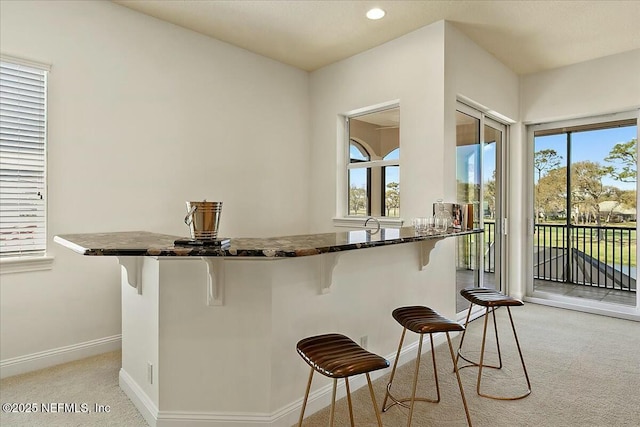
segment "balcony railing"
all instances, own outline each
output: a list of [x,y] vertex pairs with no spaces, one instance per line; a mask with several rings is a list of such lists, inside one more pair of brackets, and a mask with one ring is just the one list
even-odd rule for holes
[[484,269],[485,273],[495,273],[495,221],[489,221],[485,220],[484,225],[484,237],[485,241],[484,262]]
[[534,278],[547,281],[577,284],[586,286],[636,292],[636,228],[625,227],[542,224],[536,224],[534,238]]
[[[636,292],[636,227],[591,226],[556,224],[536,224],[534,238],[534,279],[631,292]],[[484,220],[484,273],[495,273],[495,222]]]

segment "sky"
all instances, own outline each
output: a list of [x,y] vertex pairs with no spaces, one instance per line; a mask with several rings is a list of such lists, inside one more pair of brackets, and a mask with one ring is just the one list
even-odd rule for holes
[[[589,161],[596,162],[602,165],[616,165],[604,160],[608,155],[612,148],[617,144],[627,142],[637,137],[637,126],[622,127],[591,131],[578,132],[572,133],[571,142],[571,159],[572,163],[583,161]],[[566,166],[567,158],[566,134],[536,137],[535,140],[535,152],[545,149],[554,149],[562,158],[562,162],[561,167]],[[605,185],[614,186],[626,190],[631,190],[635,189],[635,183],[624,183],[607,177],[602,180]]]

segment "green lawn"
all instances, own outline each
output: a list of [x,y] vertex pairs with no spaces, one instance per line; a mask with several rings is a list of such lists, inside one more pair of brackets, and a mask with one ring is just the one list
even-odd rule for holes
[[[368,216],[367,212],[365,208],[360,208],[362,209],[358,209],[355,213],[353,210],[350,210],[349,215],[356,216]],[[394,218],[399,217],[399,208],[390,208],[388,216],[385,211],[385,216],[389,217],[390,218]]]
[[[636,222],[608,224],[605,229],[600,229],[599,237],[597,229],[577,225],[573,229],[573,237],[572,246],[577,249],[609,265],[615,264],[636,266],[636,248],[637,242]],[[557,222],[548,222],[537,224],[534,239],[534,245],[562,248],[567,248],[567,231],[565,222],[559,221]],[[493,233],[493,221],[485,219],[485,248],[494,240],[489,230]]]
[[[585,228],[578,226],[573,229],[572,247],[577,249],[597,259],[610,265],[615,264],[636,266],[636,247],[637,243],[635,223],[632,228],[618,224],[604,229]],[[534,244],[542,246],[563,248],[567,247],[567,228],[543,227],[550,224],[539,224],[534,235]]]

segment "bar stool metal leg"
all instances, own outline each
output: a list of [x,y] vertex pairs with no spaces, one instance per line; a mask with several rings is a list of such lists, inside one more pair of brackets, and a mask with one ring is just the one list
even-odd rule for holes
[[337,379],[333,379],[332,401],[331,405],[329,421],[329,427],[333,427],[335,414],[335,406],[337,387]]
[[[383,427],[382,420],[377,405],[375,395],[369,373],[365,373],[377,421],[379,427]],[[336,397],[337,393],[337,379],[333,380],[332,400],[329,419],[329,425],[330,427],[334,426]],[[349,410],[350,423],[351,427],[355,427],[355,423],[353,413],[353,409],[349,383],[347,377],[345,377],[345,382],[347,398]],[[312,368],[307,386],[299,420],[298,427],[301,427],[305,411],[313,375],[314,371]]]
[[457,363],[450,337],[448,332],[446,332],[449,350],[457,380],[463,404],[468,425],[470,427],[472,426],[470,415],[461,380],[458,367],[457,368]]
[[[527,384],[527,391],[521,395],[513,397],[509,397],[497,396],[484,393],[481,392],[481,387],[482,371],[483,367],[496,368],[492,366],[485,366],[483,362],[484,354],[488,312],[485,318],[483,337],[481,348],[477,385],[477,391],[478,395],[489,398],[499,400],[518,400],[527,397],[531,392],[531,386],[530,381],[526,367],[513,321],[509,305],[507,309],[519,356]],[[495,316],[494,318],[494,324],[495,322]],[[500,368],[502,365],[500,362]]]
[[376,417],[377,421],[379,427],[383,427],[382,421],[381,419],[380,412],[378,409],[374,391],[373,388],[369,373],[365,373],[366,376],[370,393],[375,412]]
[[350,421],[351,427],[355,426],[353,414],[353,410],[349,384],[348,377],[345,377],[344,380],[345,380],[345,384],[347,397],[349,411]]
[[[439,403],[441,398],[439,386],[438,370],[433,339],[433,333],[445,333],[447,339],[451,360],[454,365],[454,369],[463,404],[468,425],[472,425],[469,411],[457,365],[457,360],[454,353],[449,333],[450,331],[459,332],[464,330],[463,326],[441,316],[430,308],[421,306],[400,307],[393,311],[392,315],[403,327],[399,345],[383,403],[382,411],[386,412],[391,406],[398,405],[409,409],[407,426],[411,427],[416,401]],[[393,396],[391,390],[401,350],[407,329],[419,334],[418,350],[412,385],[411,397],[406,398],[397,398]],[[433,369],[437,397],[435,399],[422,397],[416,397],[424,336],[429,334]],[[391,403],[387,405],[387,399],[391,399]]]
[[[478,363],[468,359],[463,355],[461,351],[462,347],[473,305],[472,303],[469,308],[465,323],[465,329],[462,334],[460,342],[458,348],[456,358],[456,362],[460,357],[471,365],[465,365],[458,368],[461,369],[473,366],[478,366]],[[487,367],[497,369],[502,369],[502,363],[501,350],[500,348],[498,332],[495,314],[496,307],[490,310],[493,316],[494,332],[496,340],[496,344],[498,360],[498,366],[490,365],[484,365]],[[487,306],[485,313],[485,321],[489,314],[489,309]]]
[[[460,352],[460,348],[462,347],[466,333],[466,329],[468,325],[473,305],[473,303],[471,303],[469,307],[464,325],[465,328],[462,332],[460,341],[458,349],[458,353]],[[459,353],[456,357],[456,362],[458,361]]]
[[[382,412],[385,412],[394,405],[398,405],[411,410],[411,405],[405,402],[419,401],[432,403],[436,403],[440,402],[440,393],[434,347],[432,334],[430,334],[431,349],[432,361],[434,369],[434,376],[436,388],[437,398],[433,399],[421,397],[417,397],[400,399],[394,397],[390,391],[393,382],[400,353],[406,332],[406,328],[404,327],[394,364],[383,403],[382,408]],[[415,383],[417,380],[421,358],[421,354],[423,335],[420,335],[419,346],[419,352],[417,358],[414,379]],[[388,405],[387,404],[387,399],[390,398],[394,402]]]
[[301,427],[311,387],[314,370],[333,380],[331,407],[329,417],[329,427],[334,425],[337,389],[337,380],[344,377],[351,427],[355,427],[353,405],[348,377],[365,373],[378,425],[382,427],[382,423],[370,377],[370,372],[389,367],[389,362],[382,357],[365,350],[348,337],[340,334],[331,333],[305,338],[298,342],[296,347],[299,354],[311,367],[311,371],[302,405],[298,426]]
[[421,356],[423,340],[423,336],[421,333],[419,340],[418,352],[416,360],[416,365],[415,369],[413,385],[412,394],[410,402],[410,406],[407,426],[410,427],[414,409],[415,403],[415,398],[418,378]]
[[301,412],[298,424],[298,427],[301,427],[308,398],[312,382],[312,380],[314,372],[314,368],[311,368],[311,370],[307,384],[305,394],[302,405]]
[[395,374],[401,351],[406,332],[406,328],[403,329],[399,345],[397,351],[396,356],[390,377],[382,407],[382,412],[386,412],[393,405],[386,406],[387,400],[390,395],[390,390]]
[[[476,386],[477,394],[483,397],[499,400],[516,400],[524,398],[531,394],[531,385],[510,309],[511,306],[520,306],[524,305],[522,301],[504,294],[494,289],[478,287],[464,289],[459,293],[472,304],[470,304],[465,324],[465,332],[468,325],[471,312],[474,304],[485,307],[485,317],[483,326],[482,339],[479,362],[475,362],[467,358],[463,355],[462,350],[465,334],[463,332],[458,349],[456,359],[461,358],[470,363],[459,368],[460,369],[473,366],[478,367],[478,374]],[[526,381],[527,388],[524,394],[511,397],[503,396],[498,396],[482,392],[481,386],[483,369],[487,368],[498,369],[502,369],[503,365],[495,311],[498,307],[506,307],[514,338],[522,368]],[[491,313],[493,319],[498,357],[498,366],[490,365],[485,363],[486,338],[489,318],[489,313]]]

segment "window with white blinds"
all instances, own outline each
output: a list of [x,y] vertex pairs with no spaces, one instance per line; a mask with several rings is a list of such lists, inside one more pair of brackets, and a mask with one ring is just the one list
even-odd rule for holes
[[0,258],[44,255],[46,248],[46,202],[45,198],[46,182],[45,168],[47,70],[7,61],[3,58],[0,62]]

